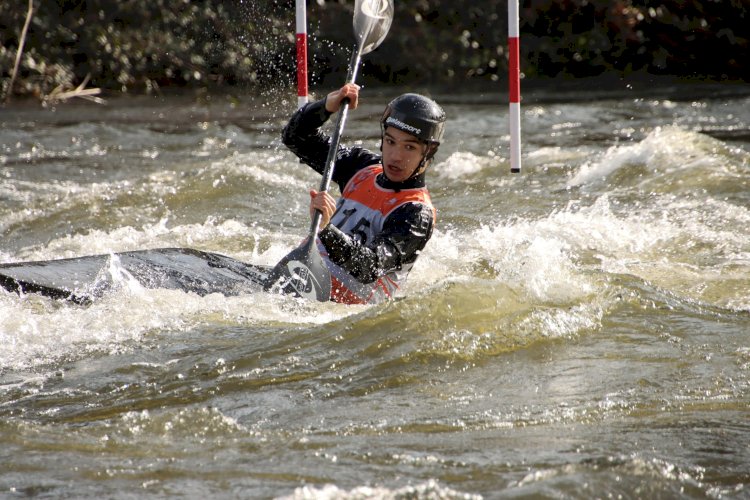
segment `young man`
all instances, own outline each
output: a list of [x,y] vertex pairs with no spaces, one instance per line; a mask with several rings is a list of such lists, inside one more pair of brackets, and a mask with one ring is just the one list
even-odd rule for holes
[[[332,180],[339,185],[342,194],[337,204],[328,193],[311,190],[310,211],[320,210],[322,214],[318,247],[332,275],[331,299],[343,303],[377,303],[391,297],[405,280],[417,257],[431,236],[436,214],[425,184],[425,173],[442,139],[446,113],[433,100],[417,94],[405,94],[392,101],[386,108],[381,121],[381,156],[360,147],[339,147]],[[320,173],[324,172],[330,140],[320,129],[330,116],[338,111],[345,99],[349,100],[351,109],[357,108],[359,87],[355,84],[346,84],[323,99],[306,105],[294,114],[282,133],[283,143],[304,162]]]

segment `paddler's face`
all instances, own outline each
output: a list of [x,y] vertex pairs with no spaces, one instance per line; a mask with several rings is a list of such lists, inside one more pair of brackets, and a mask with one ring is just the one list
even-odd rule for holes
[[419,167],[419,165],[426,152],[427,145],[420,141],[414,136],[393,127],[387,127],[384,132],[382,148],[384,173],[388,179],[394,182],[401,182],[410,178]]

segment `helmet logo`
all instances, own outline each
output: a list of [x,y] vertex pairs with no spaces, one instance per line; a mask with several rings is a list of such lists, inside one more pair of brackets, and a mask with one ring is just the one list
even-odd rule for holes
[[398,119],[390,116],[385,120],[385,125],[392,125],[399,129],[417,136],[421,135],[421,129],[405,123]]

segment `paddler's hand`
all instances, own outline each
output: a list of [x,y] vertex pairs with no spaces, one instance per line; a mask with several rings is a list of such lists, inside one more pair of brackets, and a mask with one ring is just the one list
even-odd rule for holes
[[326,227],[329,223],[331,218],[335,211],[336,207],[336,202],[330,194],[326,192],[319,192],[314,190],[310,190],[310,195],[311,199],[310,204],[310,212],[311,218],[314,216],[315,210],[319,210],[322,215],[319,228],[322,229]]
[[354,83],[348,83],[339,89],[328,94],[326,98],[325,105],[326,110],[331,113],[336,113],[340,108],[343,100],[349,98],[349,105],[350,109],[356,109],[358,102],[358,95],[360,88],[360,86]]

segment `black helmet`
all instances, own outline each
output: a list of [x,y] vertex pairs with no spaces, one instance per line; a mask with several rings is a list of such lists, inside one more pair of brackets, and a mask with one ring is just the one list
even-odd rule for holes
[[422,141],[433,146],[432,150],[433,154],[442,140],[446,116],[442,108],[433,100],[419,94],[407,93],[396,98],[387,105],[381,120],[381,127],[384,132],[386,127],[393,127],[415,136]]

